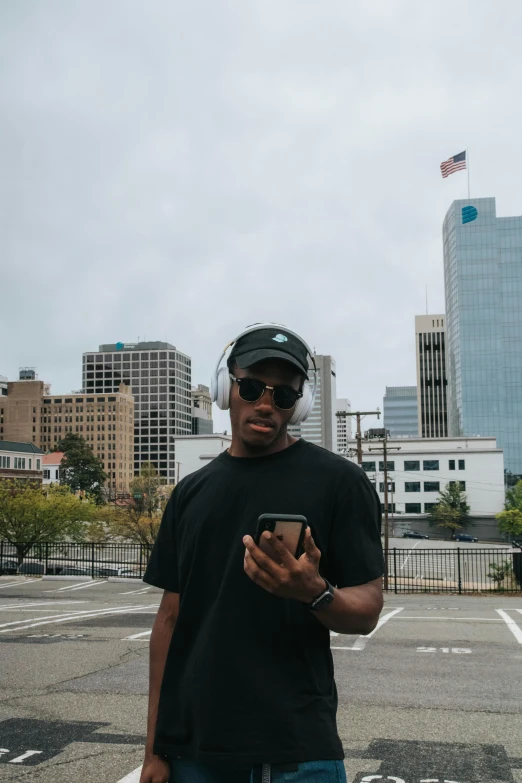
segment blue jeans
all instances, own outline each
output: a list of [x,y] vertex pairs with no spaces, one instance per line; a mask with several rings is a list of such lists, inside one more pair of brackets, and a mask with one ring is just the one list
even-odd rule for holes
[[189,759],[171,759],[171,775],[168,783],[346,783],[346,776],[343,761],[333,760],[302,762],[298,764],[298,769],[294,771],[287,771],[278,768],[278,765],[257,765],[250,769],[224,765],[203,763]]

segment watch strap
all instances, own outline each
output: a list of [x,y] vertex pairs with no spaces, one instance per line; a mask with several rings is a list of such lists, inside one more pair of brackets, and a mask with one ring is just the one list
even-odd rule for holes
[[333,599],[333,588],[331,584],[323,577],[325,584],[325,589],[309,603],[306,603],[305,606],[310,609],[313,610],[317,608],[325,602],[324,598],[331,597],[328,603]]

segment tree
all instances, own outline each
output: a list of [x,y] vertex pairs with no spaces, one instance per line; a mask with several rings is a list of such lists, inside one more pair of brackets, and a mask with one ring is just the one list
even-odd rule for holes
[[440,491],[437,505],[430,510],[428,518],[429,524],[448,530],[450,536],[457,531],[469,523],[469,512],[470,508],[468,504],[466,495],[458,482],[450,482],[444,489]]
[[489,563],[489,571],[487,575],[488,578],[495,582],[495,589],[500,591],[505,589],[503,584],[506,579],[508,580],[508,588],[513,577],[513,569],[512,564],[508,559],[499,564],[493,563]]
[[148,546],[152,546],[156,538],[163,513],[173,487],[166,486],[152,463],[143,463],[140,471],[140,475],[130,482],[130,498],[122,504],[113,506],[109,525],[111,533],[116,536]]
[[72,433],[67,433],[58,445],[58,450],[64,452],[64,457],[61,464],[61,483],[67,485],[74,492],[83,491],[97,503],[102,504],[102,488],[107,478],[103,468],[103,464],[93,452],[83,437]]
[[509,508],[496,515],[499,531],[507,535],[511,538],[516,538],[522,535],[522,510],[515,508]]
[[65,486],[52,486],[44,488],[29,486],[22,483],[6,481],[0,484],[0,537],[15,546],[19,564],[35,544],[59,541],[67,538],[78,541],[83,539],[86,522],[95,517],[98,510],[91,501],[78,498]]
[[522,480],[518,480],[516,484],[507,489],[506,493],[505,510],[511,510],[515,509],[522,512]]

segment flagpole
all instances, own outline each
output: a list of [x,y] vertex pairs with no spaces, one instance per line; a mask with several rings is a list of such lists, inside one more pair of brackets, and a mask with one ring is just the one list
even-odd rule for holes
[[466,153],[467,162],[466,160],[467,165],[466,166],[467,170],[468,188],[468,201],[470,198],[470,174],[469,155],[469,151],[467,148]]

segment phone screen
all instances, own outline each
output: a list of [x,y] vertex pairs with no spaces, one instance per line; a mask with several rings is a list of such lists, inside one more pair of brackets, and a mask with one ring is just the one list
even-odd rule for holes
[[[296,556],[303,526],[303,523],[299,521],[276,520],[273,534],[280,542],[284,544],[294,557]],[[259,547],[270,557],[274,560],[278,562],[277,554],[273,549],[270,543],[261,536],[259,543]]]

